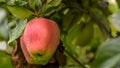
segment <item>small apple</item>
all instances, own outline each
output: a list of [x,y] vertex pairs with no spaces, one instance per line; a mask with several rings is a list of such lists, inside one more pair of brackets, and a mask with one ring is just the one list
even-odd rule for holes
[[57,23],[49,19],[43,18],[35,18],[31,20],[30,20],[26,26],[24,31],[20,39],[21,47],[21,48],[26,59],[28,63],[33,64],[40,64],[44,65],[47,64],[52,57],[56,50],[59,43],[60,37],[60,30],[57,24],[55,24]]

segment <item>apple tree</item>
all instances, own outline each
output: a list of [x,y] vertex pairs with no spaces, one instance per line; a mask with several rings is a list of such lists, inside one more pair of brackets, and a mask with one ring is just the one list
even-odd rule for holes
[[0,68],[120,68],[120,14],[120,1],[118,0],[0,0],[0,61],[1,59]]

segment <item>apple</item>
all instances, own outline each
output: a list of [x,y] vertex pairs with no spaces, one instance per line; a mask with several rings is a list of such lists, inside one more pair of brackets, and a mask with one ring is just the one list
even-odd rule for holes
[[27,24],[23,33],[20,38],[20,42],[21,46],[20,44],[23,53],[28,63],[33,64],[40,64],[44,65],[48,63],[50,59],[51,59],[57,48],[60,40],[60,30],[57,24],[52,20],[45,18],[35,18],[31,20],[30,20]]

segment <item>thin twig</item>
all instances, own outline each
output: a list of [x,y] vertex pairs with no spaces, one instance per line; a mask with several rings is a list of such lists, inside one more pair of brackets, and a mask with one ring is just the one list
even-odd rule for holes
[[99,19],[92,13],[88,11],[81,7],[82,6],[78,3],[71,2],[73,3],[66,1],[68,0],[62,0],[62,2],[66,4],[67,8],[69,8],[74,9],[72,8],[77,9],[86,14],[96,21],[97,24],[103,29],[105,29],[103,30],[107,33],[105,34],[108,34],[110,38],[114,38],[113,37],[111,33],[111,31],[109,31]]
[[109,36],[110,38],[114,38],[113,37],[111,33],[102,23],[96,16],[89,12],[86,12],[86,14],[87,14],[93,19],[94,19],[99,26],[102,27]]
[[85,13],[93,19],[94,19],[99,26],[104,29],[107,34],[108,34],[110,38],[114,38],[113,37],[111,33],[102,23],[94,14],[82,8],[78,7],[71,6],[67,8],[75,8],[81,11],[81,12]]
[[75,57],[70,53],[66,50],[64,51],[73,59],[80,65],[84,68],[87,68],[84,64],[77,59],[75,58],[77,57]]
[[70,53],[63,47],[63,42],[61,40],[58,48],[60,52],[64,52],[63,51],[67,54],[80,65],[84,68],[88,68],[86,67],[84,67],[86,66],[77,59],[75,58],[77,57],[75,57]]

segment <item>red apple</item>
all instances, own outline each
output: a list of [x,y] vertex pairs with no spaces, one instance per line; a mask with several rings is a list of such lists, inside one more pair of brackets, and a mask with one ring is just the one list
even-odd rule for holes
[[48,63],[51,58],[56,50],[59,43],[60,37],[60,30],[57,24],[55,24],[57,23],[49,19],[43,18],[33,18],[35,19],[30,20],[26,26],[24,31],[20,39],[21,47],[24,55],[28,63],[33,64],[40,64],[44,65]]

